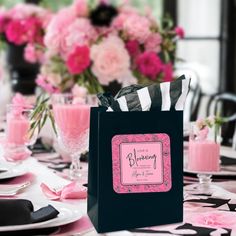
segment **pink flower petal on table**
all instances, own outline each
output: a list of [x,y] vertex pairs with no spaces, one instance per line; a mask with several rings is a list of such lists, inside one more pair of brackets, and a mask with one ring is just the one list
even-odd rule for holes
[[87,189],[84,187],[76,183],[78,182],[74,181],[63,188],[61,194],[61,199],[83,199],[87,198]]
[[61,191],[58,191],[58,192],[54,190],[53,190],[46,185],[47,184],[41,183],[40,187],[41,187],[42,190],[46,197],[50,199],[51,200],[58,200],[60,199]]

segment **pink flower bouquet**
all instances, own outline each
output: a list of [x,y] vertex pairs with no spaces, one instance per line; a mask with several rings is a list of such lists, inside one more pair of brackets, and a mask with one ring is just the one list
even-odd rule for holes
[[51,18],[51,13],[47,10],[41,7],[31,4],[25,4],[21,3],[16,5],[12,8],[8,10],[1,8],[0,11],[0,36],[2,35],[8,42],[18,46],[22,45],[26,45],[25,50],[24,56],[27,61],[31,63],[42,62],[44,54],[43,52],[44,48],[43,38],[44,34],[44,30]]

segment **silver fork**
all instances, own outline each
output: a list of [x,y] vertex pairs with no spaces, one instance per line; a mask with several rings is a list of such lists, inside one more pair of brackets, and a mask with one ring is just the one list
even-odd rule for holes
[[13,196],[17,194],[18,192],[27,187],[31,184],[30,183],[29,181],[22,184],[16,185],[1,185],[0,190],[0,196]]

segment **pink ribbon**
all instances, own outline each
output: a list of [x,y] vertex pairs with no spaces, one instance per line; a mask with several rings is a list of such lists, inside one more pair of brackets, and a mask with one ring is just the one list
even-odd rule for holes
[[53,189],[47,186],[46,184],[42,183],[40,186],[43,192],[46,196],[48,198],[51,200],[55,200],[70,199],[83,199],[87,198],[87,188],[83,187],[85,186],[80,185],[75,181],[74,181],[69,184],[65,186],[60,190]]

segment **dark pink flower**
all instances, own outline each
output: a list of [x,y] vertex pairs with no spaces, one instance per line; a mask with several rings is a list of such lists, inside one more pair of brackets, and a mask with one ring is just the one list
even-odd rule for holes
[[41,43],[43,40],[41,36],[40,38],[41,34],[42,24],[40,20],[35,17],[31,17],[27,19],[26,19],[24,23],[25,24],[25,28],[27,29],[26,33],[27,41],[28,42],[32,43],[35,42]]
[[10,22],[9,22],[6,28],[6,36],[9,42],[14,43],[17,45],[20,45],[25,43],[27,39],[27,38],[25,34],[26,30],[24,22],[19,20],[14,20]]
[[139,72],[145,76],[149,77],[150,79],[155,80],[158,74],[161,72],[162,68],[162,62],[161,60],[156,53],[152,52],[144,52],[137,57],[136,61],[137,67]]
[[89,67],[90,63],[90,51],[88,47],[86,46],[78,46],[68,57],[66,63],[68,69],[71,74],[79,74]]
[[179,38],[182,38],[180,39],[184,38],[185,34],[185,32],[183,28],[179,26],[177,26],[174,30],[177,36],[179,36]]
[[169,82],[173,81],[173,65],[170,63],[163,65],[163,68],[162,68],[164,76],[163,78],[163,82]]
[[126,46],[126,48],[128,51],[131,57],[135,57],[140,53],[140,49],[139,44],[137,40],[131,40],[127,42],[125,46]]

